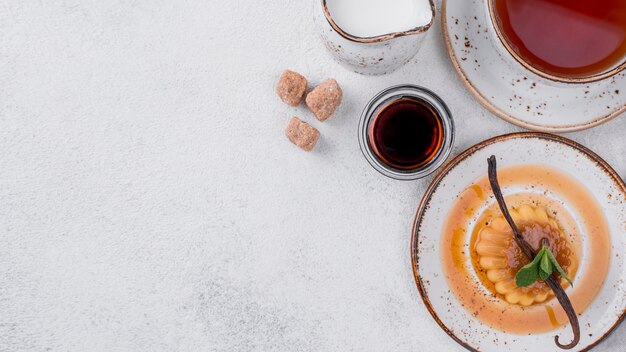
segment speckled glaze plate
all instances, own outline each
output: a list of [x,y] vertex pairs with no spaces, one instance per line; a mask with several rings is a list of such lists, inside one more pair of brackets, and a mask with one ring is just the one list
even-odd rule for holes
[[[607,276],[597,294],[583,312],[578,312],[581,329],[581,339],[574,351],[587,350],[595,346],[617,327],[624,318],[626,311],[626,254],[626,184],[605,161],[588,149],[568,139],[546,133],[528,132],[504,135],[484,141],[470,148],[449,162],[433,180],[422,199],[415,217],[411,245],[412,265],[417,286],[427,308],[436,322],[450,337],[469,350],[492,351],[562,351],[554,343],[554,336],[558,335],[563,343],[571,342],[572,334],[569,324],[541,334],[522,334],[508,333],[489,326],[465,309],[452,291],[442,267],[442,232],[446,224],[449,211],[459,195],[477,179],[487,173],[487,158],[491,155],[497,155],[498,169],[521,165],[536,165],[548,167],[566,174],[574,181],[584,186],[596,201],[604,214],[611,244]],[[504,197],[521,192],[539,192],[560,201],[560,196],[557,192],[524,185],[520,187],[503,187]],[[495,203],[493,194],[485,195],[485,208]],[[588,233],[584,229],[579,232],[583,240],[589,242]],[[582,255],[583,263],[590,250],[583,248]],[[574,210],[573,217],[578,218]]]
[[605,122],[617,116],[626,110],[626,74],[622,72],[612,77],[588,84],[575,84],[559,83],[545,79],[529,71],[507,54],[499,40],[493,38],[491,33],[488,29],[490,24],[486,9],[486,0],[443,0],[442,9],[442,21],[444,40],[453,66],[460,80],[482,105],[499,117],[512,123],[528,129],[546,132],[569,132],[589,128]]

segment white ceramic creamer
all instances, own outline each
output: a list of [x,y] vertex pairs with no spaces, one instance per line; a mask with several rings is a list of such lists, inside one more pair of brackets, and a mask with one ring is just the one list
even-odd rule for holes
[[406,63],[416,54],[427,31],[432,25],[435,15],[434,0],[314,0],[315,6],[315,19],[319,29],[322,40],[329,51],[338,62],[358,73],[377,75],[388,73],[394,71]]

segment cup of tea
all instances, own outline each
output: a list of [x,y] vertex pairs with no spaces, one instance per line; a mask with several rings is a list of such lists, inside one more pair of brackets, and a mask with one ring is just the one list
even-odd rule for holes
[[454,124],[451,113],[444,102],[433,92],[425,88],[413,85],[399,85],[385,89],[374,97],[366,106],[361,115],[358,134],[361,151],[367,160],[377,171],[389,177],[400,180],[411,180],[424,177],[432,173],[442,165],[450,154],[454,143]]
[[394,71],[406,63],[417,53],[428,30],[432,25],[435,15],[435,5],[433,0],[314,0],[314,17],[323,43],[336,61],[357,73],[373,75],[380,75]]
[[497,46],[503,54],[512,56],[518,63],[535,74],[552,81],[563,83],[587,83],[613,76],[626,68],[626,1],[622,0],[487,0],[485,8],[489,19],[489,31]]

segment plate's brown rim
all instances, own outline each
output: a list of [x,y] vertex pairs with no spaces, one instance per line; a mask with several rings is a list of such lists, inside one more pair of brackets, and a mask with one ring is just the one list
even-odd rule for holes
[[[598,155],[586,147],[576,142],[561,136],[540,132],[517,132],[493,137],[478,143],[470,147],[458,155],[446,164],[430,183],[421,200],[414,218],[412,229],[411,242],[411,260],[414,277],[417,286],[421,297],[427,309],[433,318],[444,332],[450,336],[456,342],[468,350],[473,351],[479,351],[455,335],[440,319],[434,310],[429,300],[428,295],[423,285],[422,280],[419,274],[418,265],[419,256],[417,243],[418,239],[418,229],[421,224],[423,216],[432,195],[438,187],[445,176],[453,169],[464,160],[476,152],[490,145],[510,139],[527,138],[533,138],[549,140],[567,145],[581,152],[600,167],[613,181],[618,187],[622,193],[626,195],[626,184],[615,170],[604,160]],[[611,334],[621,323],[626,317],[626,306],[620,316],[610,328],[606,332],[606,333],[589,345],[580,350],[581,352],[589,351]]]
[[594,127],[609,121],[626,111],[626,103],[620,108],[597,118],[595,120],[583,123],[570,125],[540,125],[528,122],[515,117],[505,112],[496,106],[479,91],[469,79],[457,59],[453,49],[448,30],[447,21],[447,4],[448,0],[442,0],[441,16],[442,32],[447,53],[456,74],[458,78],[479,103],[496,116],[506,121],[521,127],[536,131],[550,133],[563,133],[579,131]]

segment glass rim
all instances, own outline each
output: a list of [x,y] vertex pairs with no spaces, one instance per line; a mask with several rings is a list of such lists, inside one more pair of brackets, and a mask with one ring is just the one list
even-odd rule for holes
[[[364,109],[360,117],[358,135],[360,148],[364,156],[370,165],[380,173],[388,177],[398,180],[413,180],[423,178],[433,173],[442,166],[451,153],[454,144],[455,132],[454,122],[451,114],[447,106],[439,96],[430,90],[420,86],[408,84],[402,84],[389,87],[375,95],[368,103]],[[383,162],[374,152],[369,140],[369,130],[380,108],[391,102],[402,98],[417,98],[427,103],[436,111],[438,116],[441,120],[443,131],[443,139],[441,147],[435,156],[427,163],[415,169],[404,170],[395,168]]]

